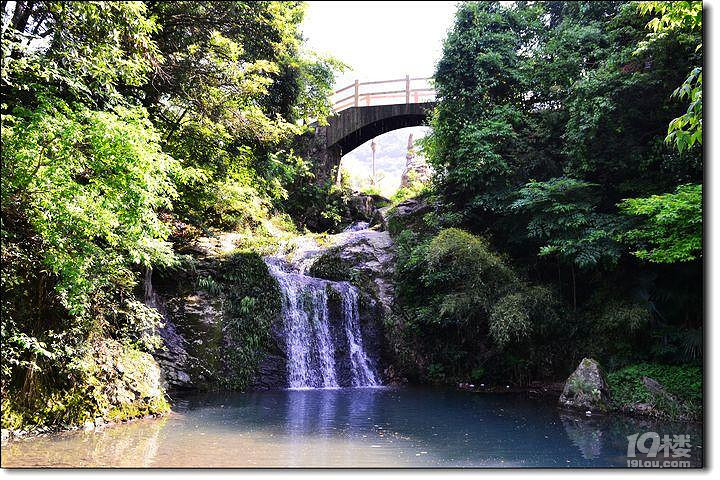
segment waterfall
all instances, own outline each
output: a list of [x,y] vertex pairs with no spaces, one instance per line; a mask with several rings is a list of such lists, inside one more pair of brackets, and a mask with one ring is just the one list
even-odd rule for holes
[[371,367],[371,363],[366,353],[363,345],[363,341],[360,329],[359,318],[358,290],[353,286],[345,282],[339,284],[342,298],[342,302],[345,331],[349,343],[350,359],[352,367],[353,386],[375,386],[379,385],[376,375]]
[[[293,389],[320,388],[336,388],[341,386],[338,377],[338,365],[343,363],[342,358],[336,358],[338,351],[349,351],[350,381],[352,386],[376,386],[380,384],[370,359],[364,349],[359,320],[358,289],[346,282],[332,282],[289,271],[273,259],[266,259],[270,272],[278,282],[282,295],[282,316],[287,355],[288,386]],[[337,295],[341,299],[340,318],[332,318],[329,305],[329,294]],[[344,348],[338,348],[341,342],[347,342]]]

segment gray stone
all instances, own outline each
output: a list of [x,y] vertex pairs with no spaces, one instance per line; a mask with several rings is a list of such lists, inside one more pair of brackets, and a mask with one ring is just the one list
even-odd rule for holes
[[604,412],[610,409],[610,399],[608,386],[605,377],[604,373],[598,362],[589,358],[584,358],[565,383],[563,391],[559,399],[561,405],[570,408]]
[[432,212],[435,206],[431,204],[424,198],[408,198],[385,213],[385,226],[391,235],[398,235],[402,230],[416,228],[416,231],[423,228],[424,222],[424,216],[428,213]]
[[414,149],[413,136],[411,132],[408,141],[408,148],[406,158],[406,165],[401,177],[401,188],[408,188],[420,183],[425,183],[431,179],[432,171],[423,156],[417,155]]
[[[393,242],[388,232],[368,229],[358,231],[344,232],[333,237],[332,248],[325,255],[336,256],[345,268],[356,274],[361,273],[373,283],[374,294],[379,301],[384,312],[389,313],[394,300],[394,286],[392,280],[395,264],[395,252]],[[323,255],[316,261],[323,262]],[[358,285],[361,289],[366,286]]]
[[369,222],[374,218],[376,210],[381,206],[389,204],[390,200],[380,195],[355,193],[348,201],[349,213],[352,220],[360,220]]
[[669,393],[662,384],[650,377],[643,376],[642,379],[643,383],[648,390],[652,393],[655,398],[659,398],[672,403],[677,403],[676,397]]

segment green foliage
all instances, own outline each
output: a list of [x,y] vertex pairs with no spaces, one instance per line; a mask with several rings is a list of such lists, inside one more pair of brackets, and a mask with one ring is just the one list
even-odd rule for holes
[[557,319],[557,299],[553,291],[544,286],[532,286],[504,296],[492,307],[490,318],[490,334],[500,346],[515,343],[519,343],[525,340],[531,339],[534,333],[540,333],[540,329],[553,324]]
[[680,185],[673,193],[642,198],[625,199],[619,206],[628,215],[642,216],[642,224],[624,233],[623,238],[629,243],[643,246],[633,253],[639,257],[653,262],[668,263],[694,260],[702,255],[702,184]]
[[[316,222],[322,226],[338,221],[333,208],[322,210],[324,197],[333,197],[330,185],[315,185],[307,162],[295,155],[290,148],[295,136],[303,132],[312,118],[322,123],[330,111],[327,93],[331,91],[335,72],[344,66],[336,60],[318,56],[304,48],[299,31],[305,7],[299,2],[152,2],[150,9],[161,29],[153,36],[164,61],[144,88],[142,101],[163,133],[167,151],[184,166],[176,177],[179,193],[177,213],[194,224],[227,228],[254,228],[273,209],[284,211],[313,229]],[[193,18],[193,29],[188,28],[186,18]]]
[[107,421],[117,422],[145,416],[166,413],[170,407],[161,388],[159,366],[149,354],[114,341],[94,339],[79,357],[65,366],[65,374],[74,378],[74,384],[64,389],[43,389],[43,395],[30,397],[14,394],[3,397],[2,428],[29,429],[39,426],[48,426],[56,428],[79,425],[86,421],[94,421],[98,416]]
[[391,198],[391,202],[394,204],[397,204],[407,199],[412,198],[419,197],[427,195],[430,191],[429,185],[418,181],[417,182],[413,182],[407,187],[400,187]]
[[128,87],[137,87],[145,83],[147,75],[159,58],[159,52],[150,37],[159,30],[155,20],[148,16],[145,2],[107,2],[13,1],[6,28],[6,11],[3,12],[2,63],[3,103],[11,108],[27,102],[33,103],[38,94],[45,92],[71,99],[78,99],[93,105],[101,105],[106,102],[123,103],[122,90]]
[[690,74],[680,87],[673,92],[673,96],[680,99],[687,98],[690,103],[687,108],[686,113],[672,120],[668,126],[668,134],[665,141],[669,143],[674,143],[680,152],[693,147],[695,143],[702,144],[702,120],[703,116],[702,111],[702,68],[696,67]]
[[[701,2],[467,2],[459,5],[434,75],[438,101],[431,119],[432,133],[423,141],[425,154],[437,173],[434,181],[435,209],[415,219],[389,219],[389,228],[400,244],[398,291],[413,312],[404,316],[444,322],[443,312],[465,312],[469,322],[479,311],[488,331],[477,331],[473,355],[454,337],[443,337],[453,348],[435,348],[431,362],[447,365],[483,366],[491,379],[498,374],[521,380],[567,368],[556,352],[576,361],[590,352],[614,367],[649,359],[676,362],[681,358],[697,360],[702,353],[696,342],[684,347],[679,332],[700,331],[702,323],[701,266],[699,261],[702,242],[702,151],[692,147],[702,141],[702,60]],[[492,250],[513,261],[513,288],[493,288],[492,309],[486,309],[470,295],[458,295],[452,274],[442,278],[423,262],[431,241],[426,237],[449,225],[489,238]],[[551,285],[558,303],[544,322],[546,302],[535,303],[529,291]],[[403,318],[413,336],[430,335],[426,326]],[[476,254],[458,269],[464,274],[482,257]],[[441,279],[426,290],[415,285],[435,275]],[[406,355],[410,364],[423,364],[422,355]],[[664,140],[668,133],[680,149],[668,148]],[[480,295],[487,284],[477,280],[474,295]],[[690,108],[682,107],[673,97],[690,101]],[[501,352],[489,351],[487,336]],[[460,283],[462,293],[471,288]],[[464,280],[472,283],[472,272]]]
[[[648,41],[644,20],[634,5],[621,2],[520,2],[510,6],[495,2],[470,2],[460,5],[435,74],[438,103],[431,120],[433,129],[423,148],[436,171],[434,208],[417,208],[419,214],[389,217],[388,226],[398,245],[397,290],[401,311],[388,321],[396,354],[411,377],[431,377],[436,381],[466,381],[474,368],[484,369],[484,381],[527,381],[532,377],[561,376],[580,358],[590,353],[613,367],[652,358],[700,358],[697,343],[685,345],[675,339],[682,329],[697,330],[699,297],[670,284],[674,275],[700,278],[696,265],[662,270],[632,260],[622,248],[631,234],[639,246],[663,256],[671,246],[700,240],[696,213],[665,197],[667,208],[642,204],[644,198],[702,178],[702,160],[697,150],[671,151],[663,143],[668,121],[679,112],[669,98],[685,71],[701,58],[695,48],[701,36],[694,25],[678,25],[672,33]],[[648,208],[641,219],[631,218],[623,198],[640,197],[636,205]],[[487,240],[479,240],[468,232],[481,232]]]
[[539,251],[539,255],[555,255],[582,268],[593,267],[602,263],[615,264],[621,254],[613,236],[618,224],[612,215],[597,213],[597,193],[592,190],[598,185],[566,177],[552,178],[545,182],[529,182],[518,193],[518,199],[512,204],[512,208],[528,213],[530,217],[527,227],[529,237],[547,242]]
[[[306,49],[300,30],[305,7],[302,2],[80,2],[22,1],[3,3],[2,58],[2,264],[2,397],[52,400],[55,409],[74,408],[77,412],[58,415],[76,421],[85,409],[85,377],[67,370],[84,358],[91,338],[117,341],[148,352],[158,347],[159,312],[140,301],[139,275],[150,267],[179,268],[169,238],[181,249],[191,236],[216,228],[236,230],[246,247],[266,252],[275,247],[278,238],[296,231],[294,221],[310,228],[334,229],[342,217],[345,191],[313,181],[310,164],[292,151],[293,142],[314,119],[322,123],[330,112],[328,97],[336,71],[345,67],[338,60],[319,56]],[[260,275],[261,259],[237,264],[240,273],[227,271],[219,281],[228,300],[228,339],[239,344],[228,348],[228,386],[240,388],[247,383],[266,338],[269,307],[262,302],[271,284],[256,291],[243,275]],[[136,403],[121,404],[110,398],[118,418],[145,408]],[[40,420],[50,422],[54,414],[42,414]],[[97,388],[110,379],[101,376]]]
[[[474,371],[487,371],[486,363],[493,362],[493,378],[515,368],[500,357],[517,349],[527,352],[557,328],[557,300],[551,290],[543,286],[527,285],[502,256],[493,251],[485,239],[455,228],[442,229],[437,235],[425,238],[419,237],[406,230],[396,237],[398,252],[396,271],[396,286],[402,315],[400,319],[391,319],[389,326],[393,342],[405,344],[395,346],[395,350],[410,375],[425,375],[432,381],[467,381]],[[523,377],[527,372],[527,365],[514,373]],[[429,364],[429,370],[422,372],[422,364]],[[410,348],[415,352],[410,356],[404,348]]]
[[85,110],[72,111],[62,102],[45,105],[33,112],[18,109],[15,115],[3,115],[3,152],[2,211],[25,217],[40,237],[44,248],[43,256],[46,267],[59,278],[56,290],[64,307],[72,314],[82,315],[89,309],[93,293],[114,283],[126,283],[130,265],[169,264],[174,258],[165,239],[170,231],[155,212],[158,208],[169,207],[174,190],[167,174],[174,162],[160,151],[157,136],[141,111],[118,108],[114,113]]
[[313,174],[309,173],[302,175],[298,175],[288,187],[289,194],[287,200],[282,202],[283,208],[300,226],[315,232],[326,232],[337,231],[349,216],[347,203],[351,192],[347,185],[337,185],[332,181],[316,182]]
[[222,329],[224,341],[221,352],[225,374],[220,377],[220,384],[224,387],[242,391],[255,377],[261,359],[271,348],[270,342],[271,338],[270,331],[271,325],[279,316],[281,303],[279,287],[269,272],[265,263],[257,253],[246,251],[239,251],[222,260],[216,277],[200,283],[201,287],[221,297],[223,312]]
[[[608,380],[613,404],[618,408],[632,408],[634,404],[643,403],[654,405],[659,410],[659,414],[673,418],[700,420],[702,413],[702,389],[703,381],[702,368],[695,366],[675,366],[647,363],[639,363],[608,374]],[[667,393],[675,397],[676,402],[672,402],[650,391],[643,382],[643,377],[648,377],[660,383]]]

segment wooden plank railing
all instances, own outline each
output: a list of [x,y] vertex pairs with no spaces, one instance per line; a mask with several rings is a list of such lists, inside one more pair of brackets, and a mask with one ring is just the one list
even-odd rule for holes
[[[407,74],[405,78],[388,80],[361,82],[357,80],[353,83],[334,92],[332,99],[333,103],[333,111],[337,113],[348,108],[354,107],[404,103],[405,104],[433,101],[435,97],[435,90],[429,81],[432,77],[424,77],[412,78]],[[396,88],[402,83],[403,89]]]

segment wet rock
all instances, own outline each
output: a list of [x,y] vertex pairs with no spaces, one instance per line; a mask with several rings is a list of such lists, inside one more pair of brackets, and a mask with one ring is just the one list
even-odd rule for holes
[[221,336],[220,327],[222,315],[222,310],[218,304],[219,298],[203,291],[195,290],[182,295],[177,295],[163,302],[165,325],[158,333],[163,339],[163,345],[154,354],[163,371],[163,380],[167,389],[183,390],[206,387],[217,372],[213,372],[213,363],[218,354],[218,340]]
[[389,204],[390,200],[380,195],[368,194],[361,194],[357,193],[350,197],[348,201],[348,207],[351,219],[355,221],[360,220],[370,222],[373,218],[377,209],[385,206]]
[[251,384],[250,388],[258,390],[270,390],[286,388],[287,384],[286,360],[284,356],[276,354],[269,354],[264,357],[260,363],[256,380]]
[[650,377],[644,376],[642,378],[643,383],[648,390],[652,393],[655,398],[659,398],[667,402],[673,403],[673,404],[678,402],[675,396],[669,393],[662,384]]
[[384,221],[386,228],[392,235],[396,235],[405,229],[422,226],[423,215],[433,211],[434,207],[422,198],[411,198],[403,201],[388,211],[384,213],[385,217]]
[[388,214],[392,207],[390,206],[380,208],[376,209],[372,217],[369,221],[370,227],[377,227],[381,230],[388,230],[388,224],[387,222],[388,218]]
[[604,412],[610,410],[609,395],[609,391],[604,373],[598,362],[589,358],[584,358],[565,383],[563,391],[559,399],[561,405],[570,408]]
[[394,245],[388,232],[371,229],[365,229],[358,231],[350,231],[335,235],[332,241],[332,247],[325,253],[318,257],[310,269],[310,274],[323,278],[336,281],[343,280],[351,281],[363,291],[376,297],[385,313],[389,312],[394,300],[394,288],[392,280],[395,264],[395,254]]

